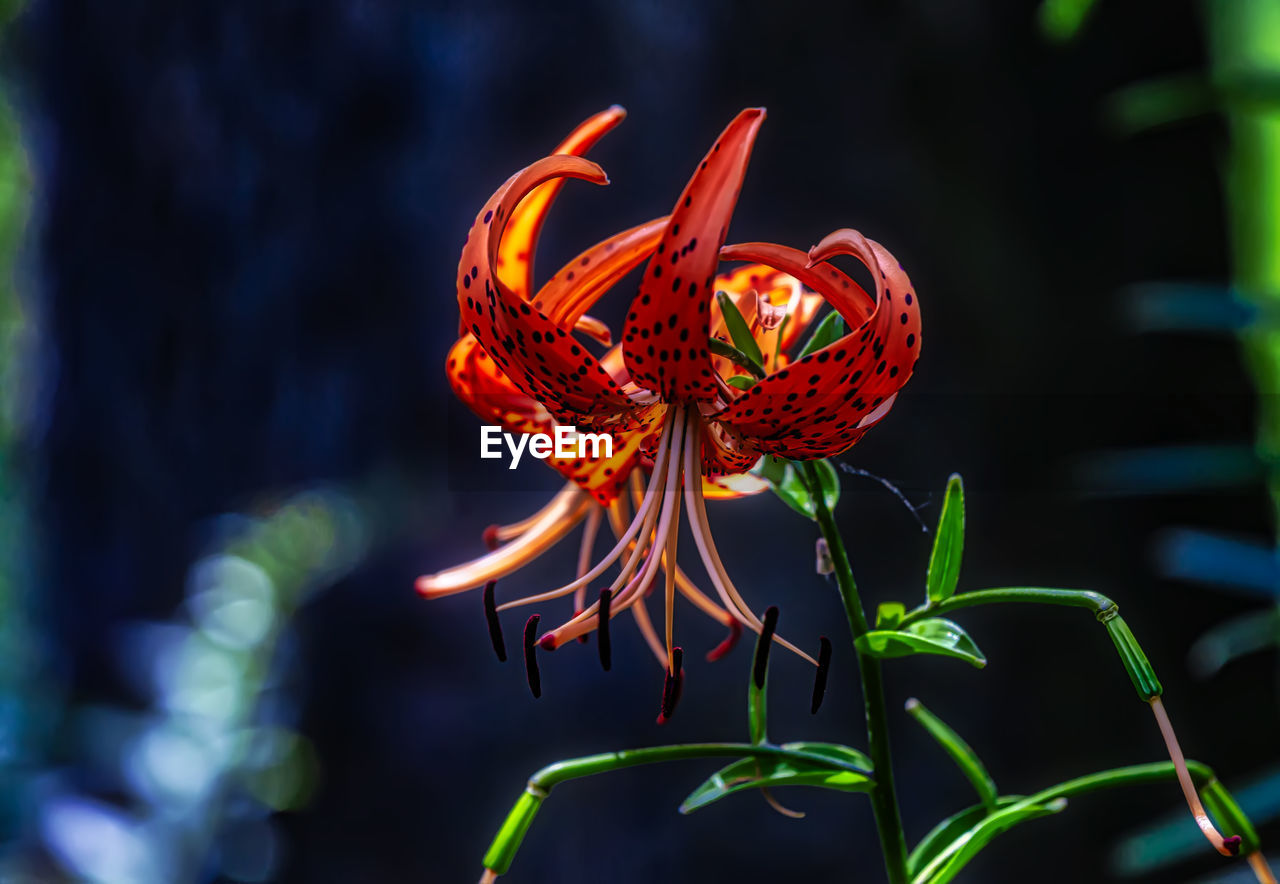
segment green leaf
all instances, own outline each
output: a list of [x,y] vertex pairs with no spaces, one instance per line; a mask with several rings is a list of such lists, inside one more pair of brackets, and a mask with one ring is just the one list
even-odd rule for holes
[[[950,845],[961,835],[983,820],[989,814],[989,808],[981,803],[964,809],[941,821],[925,835],[908,856],[907,865],[908,874],[913,878],[924,866],[933,861],[936,856]],[[1003,796],[996,799],[997,808],[1008,806],[1023,800],[1023,796]]]
[[779,483],[785,477],[789,462],[785,459],[772,455],[763,455],[752,469],[754,473],[772,483]]
[[906,711],[934,738],[970,781],[984,806],[990,809],[996,809],[998,798],[998,788],[977,754],[957,733],[916,699],[911,697],[906,704]]
[[[731,794],[749,789],[804,785],[849,792],[869,792],[875,783],[868,774],[870,769],[869,759],[855,750],[832,744],[810,743],[790,743],[779,747],[796,753],[787,757],[754,759],[746,758],[733,762],[715,773],[689,795],[678,809],[685,815]],[[850,764],[868,771],[861,774],[849,769]]]
[[[763,467],[760,474],[769,481],[773,491],[794,510],[812,519],[816,518],[816,508],[811,494],[800,469],[793,464],[776,458],[765,457],[770,463]],[[840,491],[839,474],[828,460],[814,460],[814,464],[828,509],[834,508],[839,499]],[[778,464],[783,464],[779,474]]]
[[718,291],[716,296],[726,327],[735,346],[750,359],[759,365],[763,365],[764,359],[758,344],[751,332],[747,323],[732,299],[726,292]]
[[901,657],[921,653],[948,656],[965,660],[980,669],[986,665],[986,658],[966,632],[952,621],[941,618],[930,618],[914,622],[902,630],[872,630],[857,638],[855,644],[860,652],[882,659]]
[[767,374],[759,363],[728,342],[711,336],[708,340],[708,347],[711,352],[717,355],[728,359],[735,364],[745,369],[758,378],[764,378]]
[[878,605],[875,624],[877,629],[896,630],[905,614],[905,606],[899,602],[884,602]]
[[844,745],[824,742],[810,741],[794,741],[780,745],[781,749],[789,751],[827,757],[843,765],[853,767],[870,774],[873,769],[873,762],[865,753]]
[[747,390],[754,386],[757,380],[749,375],[735,375],[728,378],[726,383],[733,387],[743,390]]
[[823,320],[814,331],[798,354],[797,359],[801,358],[836,341],[847,333],[843,317],[833,309]]
[[1041,804],[1029,803],[1025,800],[1011,804],[987,815],[953,839],[945,846],[912,877],[912,884],[943,884],[952,880],[971,859],[996,837],[1019,823],[1057,813],[1067,806],[1066,798],[1060,798]]
[[926,584],[928,601],[932,603],[944,601],[954,594],[958,581],[964,545],[965,519],[963,483],[959,474],[952,474],[949,479],[928,568]]

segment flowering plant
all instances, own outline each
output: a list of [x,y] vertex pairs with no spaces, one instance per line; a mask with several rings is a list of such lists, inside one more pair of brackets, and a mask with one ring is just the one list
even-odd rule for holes
[[[756,790],[784,814],[771,789],[799,784],[867,795],[872,804],[890,884],[949,882],[991,840],[1017,823],[1059,812],[1071,796],[1120,785],[1176,778],[1205,837],[1223,855],[1245,854],[1259,881],[1273,881],[1251,824],[1207,767],[1184,759],[1161,699],[1162,687],[1113,601],[1089,591],[1018,586],[956,593],[964,544],[964,491],[958,475],[948,483],[920,605],[884,603],[869,622],[833,512],[839,497],[839,474],[831,461],[887,416],[920,355],[920,301],[904,269],[883,246],[850,229],[836,230],[806,252],[770,243],[724,244],[764,110],[745,109],[722,131],[667,215],[618,233],[581,253],[535,292],[531,264],[543,219],[566,177],[608,183],[601,168],[581,156],[625,115],[616,107],[584,121],[553,154],[512,175],[482,207],[466,240],[458,270],[459,336],[446,364],[452,388],[479,416],[514,433],[547,433],[565,425],[612,436],[610,457],[549,457],[568,484],[542,511],[519,523],[486,530],[487,556],[418,579],[418,590],[429,599],[480,588],[494,651],[506,660],[500,612],[572,597],[573,615],[545,632],[535,612],[523,626],[522,651],[531,692],[542,693],[537,654],[595,634],[601,664],[610,668],[612,618],[630,611],[663,670],[659,723],[674,715],[684,676],[684,650],[674,642],[675,599],[678,593],[730,630],[708,659],[725,657],[744,627],[758,634],[747,693],[748,741],[647,747],[558,762],[533,775],[484,858],[484,882],[505,873],[550,788],[567,780],[638,765],[695,757],[732,758],[686,798],[680,810],[688,813],[737,791]],[[906,707],[973,783],[979,802],[943,821],[909,851],[901,822],[889,741],[882,669],[885,660],[921,653],[956,658],[982,668],[987,661],[967,631],[944,615],[973,605],[1033,603],[1085,608],[1104,625],[1141,700],[1150,705],[1171,760],[1089,774],[1027,796],[1002,795],[973,750],[949,727],[914,699]],[[710,530],[705,498],[746,496],[769,488],[819,529],[819,570],[831,577],[843,602],[859,670],[868,726],[867,752],[832,743],[770,741],[767,732],[768,655],[776,643],[815,665],[813,712],[822,702],[833,646],[824,636],[815,657],[777,634],[778,607],[755,614],[735,586]],[[559,587],[497,605],[496,582],[552,547],[582,523],[577,576]],[[607,326],[586,312],[628,273],[647,261],[617,345]],[[676,547],[683,515],[718,602],[701,591],[677,564]],[[852,255],[870,271],[874,292],[865,290],[830,262],[838,255]],[[666,605],[661,631],[652,623],[644,599],[661,586]],[[606,520],[615,538],[608,554],[594,559],[599,526]],[[589,352],[587,338],[607,349],[598,357]],[[749,262],[725,274],[720,261]],[[590,599],[588,586],[607,583]]]

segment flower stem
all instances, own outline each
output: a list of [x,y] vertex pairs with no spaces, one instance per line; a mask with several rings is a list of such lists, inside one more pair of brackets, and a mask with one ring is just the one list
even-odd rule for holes
[[484,875],[480,884],[489,884],[499,875],[506,873],[541,806],[553,787],[567,781],[637,766],[681,760],[716,757],[770,759],[788,759],[864,776],[872,773],[851,762],[794,748],[762,743],[702,743],[669,745],[611,752],[562,761],[546,766],[532,775],[491,844],[483,859]]
[[[881,661],[869,655],[858,653],[857,657],[863,692],[868,733],[868,753],[874,765],[876,784],[870,796],[890,884],[906,884],[908,877],[906,862],[907,848],[894,780]],[[830,509],[826,504],[817,470],[812,461],[798,463],[814,503],[816,520],[830,551],[836,581],[846,613],[852,635],[855,640],[869,630],[846,550]]]

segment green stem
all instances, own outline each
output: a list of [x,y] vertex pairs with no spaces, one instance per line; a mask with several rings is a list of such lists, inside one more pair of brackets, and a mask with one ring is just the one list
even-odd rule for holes
[[[875,769],[876,784],[870,796],[890,884],[904,884],[908,881],[907,848],[895,786],[888,727],[887,705],[884,690],[881,660],[858,651],[857,656],[863,692],[868,735],[868,753]],[[798,462],[814,503],[816,520],[831,554],[835,577],[853,638],[857,639],[869,630],[846,550],[830,509],[826,503],[818,473],[812,461]]]
[[566,781],[642,765],[697,758],[720,757],[741,757],[807,759],[828,767],[839,767],[855,773],[871,776],[872,772],[828,756],[789,749],[766,743],[757,744],[729,742],[718,743],[679,744],[611,752],[557,762],[542,768],[529,779],[529,785],[546,791]]
[[1093,591],[1034,587],[1011,587],[979,590],[957,594],[942,602],[926,603],[905,614],[899,625],[900,629],[917,620],[940,615],[950,611],[987,604],[1018,603],[1044,604],[1084,608],[1099,616],[1117,608],[1116,603],[1107,597]]
[[964,608],[987,604],[1016,603],[1044,604],[1082,608],[1091,611],[1105,627],[1130,678],[1139,697],[1146,703],[1162,695],[1162,687],[1141,647],[1122,617],[1115,602],[1103,595],[1091,591],[1035,587],[1010,587],[980,590],[959,594],[940,602],[929,601],[904,615],[896,628],[903,628],[917,620]]
[[483,867],[500,875],[507,872],[521,843],[543,802],[553,787],[566,781],[643,765],[698,758],[723,757],[786,758],[796,760],[807,760],[827,768],[836,768],[863,775],[871,775],[870,771],[834,757],[766,744],[728,743],[701,743],[672,745],[611,752],[557,762],[542,768],[531,776],[525,790],[519,797],[483,858]]

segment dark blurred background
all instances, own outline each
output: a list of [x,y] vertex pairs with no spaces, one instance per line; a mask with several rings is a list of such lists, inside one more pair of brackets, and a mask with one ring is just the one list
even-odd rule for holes
[[[538,279],[604,235],[666,212],[709,143],[740,107],[769,108],[729,238],[808,246],[833,228],[852,225],[887,245],[910,271],[924,307],[924,357],[891,416],[844,459],[898,483],[931,525],[948,473],[965,475],[969,536],[961,588],[1024,584],[1094,588],[1115,598],[1155,664],[1188,754],[1214,765],[1228,784],[1275,762],[1280,729],[1273,656],[1250,657],[1210,682],[1188,675],[1186,650],[1207,627],[1258,603],[1158,576],[1152,544],[1167,527],[1188,524],[1268,540],[1271,511],[1260,482],[1205,493],[1123,496],[1088,468],[1100,452],[1179,443],[1249,443],[1254,401],[1232,337],[1139,334],[1126,318],[1126,286],[1166,278],[1224,285],[1228,272],[1218,167],[1226,132],[1213,116],[1125,138],[1106,122],[1107,99],[1132,81],[1204,66],[1202,22],[1191,2],[1101,2],[1074,43],[1046,41],[1031,2],[593,2],[555,7],[512,2],[31,0],[6,37],[7,70],[35,183],[18,287],[37,337],[23,377],[30,389],[23,448],[34,533],[28,615],[37,638],[25,679],[35,738],[15,782],[13,880],[473,881],[490,838],[531,771],[556,758],[663,741],[743,738],[747,647],[714,666],[700,660],[720,629],[689,613],[677,625],[692,662],[675,721],[656,727],[662,677],[635,631],[616,629],[614,671],[602,674],[590,646],[542,655],[544,697],[531,700],[518,659],[501,666],[489,650],[478,594],[424,603],[412,579],[483,552],[482,528],[532,513],[560,483],[554,473],[528,461],[504,491],[469,489],[477,463],[444,442],[477,423],[449,394],[441,365],[457,330],[453,280],[459,247],[478,207],[509,174],[545,153],[582,117],[619,102],[630,117],[594,150],[612,185],[568,184],[542,237]],[[888,684],[909,841],[972,800],[966,782],[899,708],[916,695],[969,739],[1006,792],[1024,793],[1096,768],[1163,758],[1159,737],[1100,628],[1082,611],[978,609],[959,617],[991,660],[984,672],[944,658],[910,658],[890,667]],[[546,804],[510,874],[513,882],[882,880],[870,808],[860,796],[802,791],[779,796],[809,817],[788,821],[748,794],[682,818],[674,808],[710,767],[691,763],[567,784]],[[223,736],[267,729],[289,744],[302,786],[265,802],[226,755],[146,736],[188,708],[152,689],[169,664],[160,649],[201,622],[199,565],[263,529],[282,503],[315,514],[316,501],[349,546],[288,578],[312,588],[277,605],[227,677],[216,651],[193,662],[197,686],[249,678],[222,720]],[[728,567],[755,607],[781,605],[783,632],[804,641],[842,631],[837,596],[812,570],[814,528],[768,495],[711,509]],[[1066,813],[1013,830],[971,864],[965,882],[1110,880],[1109,853],[1121,835],[1179,804],[1173,784],[1076,799]],[[930,538],[878,484],[848,476],[839,512],[867,601],[920,599]],[[772,735],[865,744],[851,651],[839,640],[825,709],[810,719],[806,667],[775,655]],[[571,542],[498,588],[509,596],[565,582],[577,550]],[[1222,868],[1209,850],[1139,880],[1187,880]],[[182,785],[193,764],[208,776],[173,800],[148,763]],[[622,285],[601,312],[618,317],[631,291]]]

